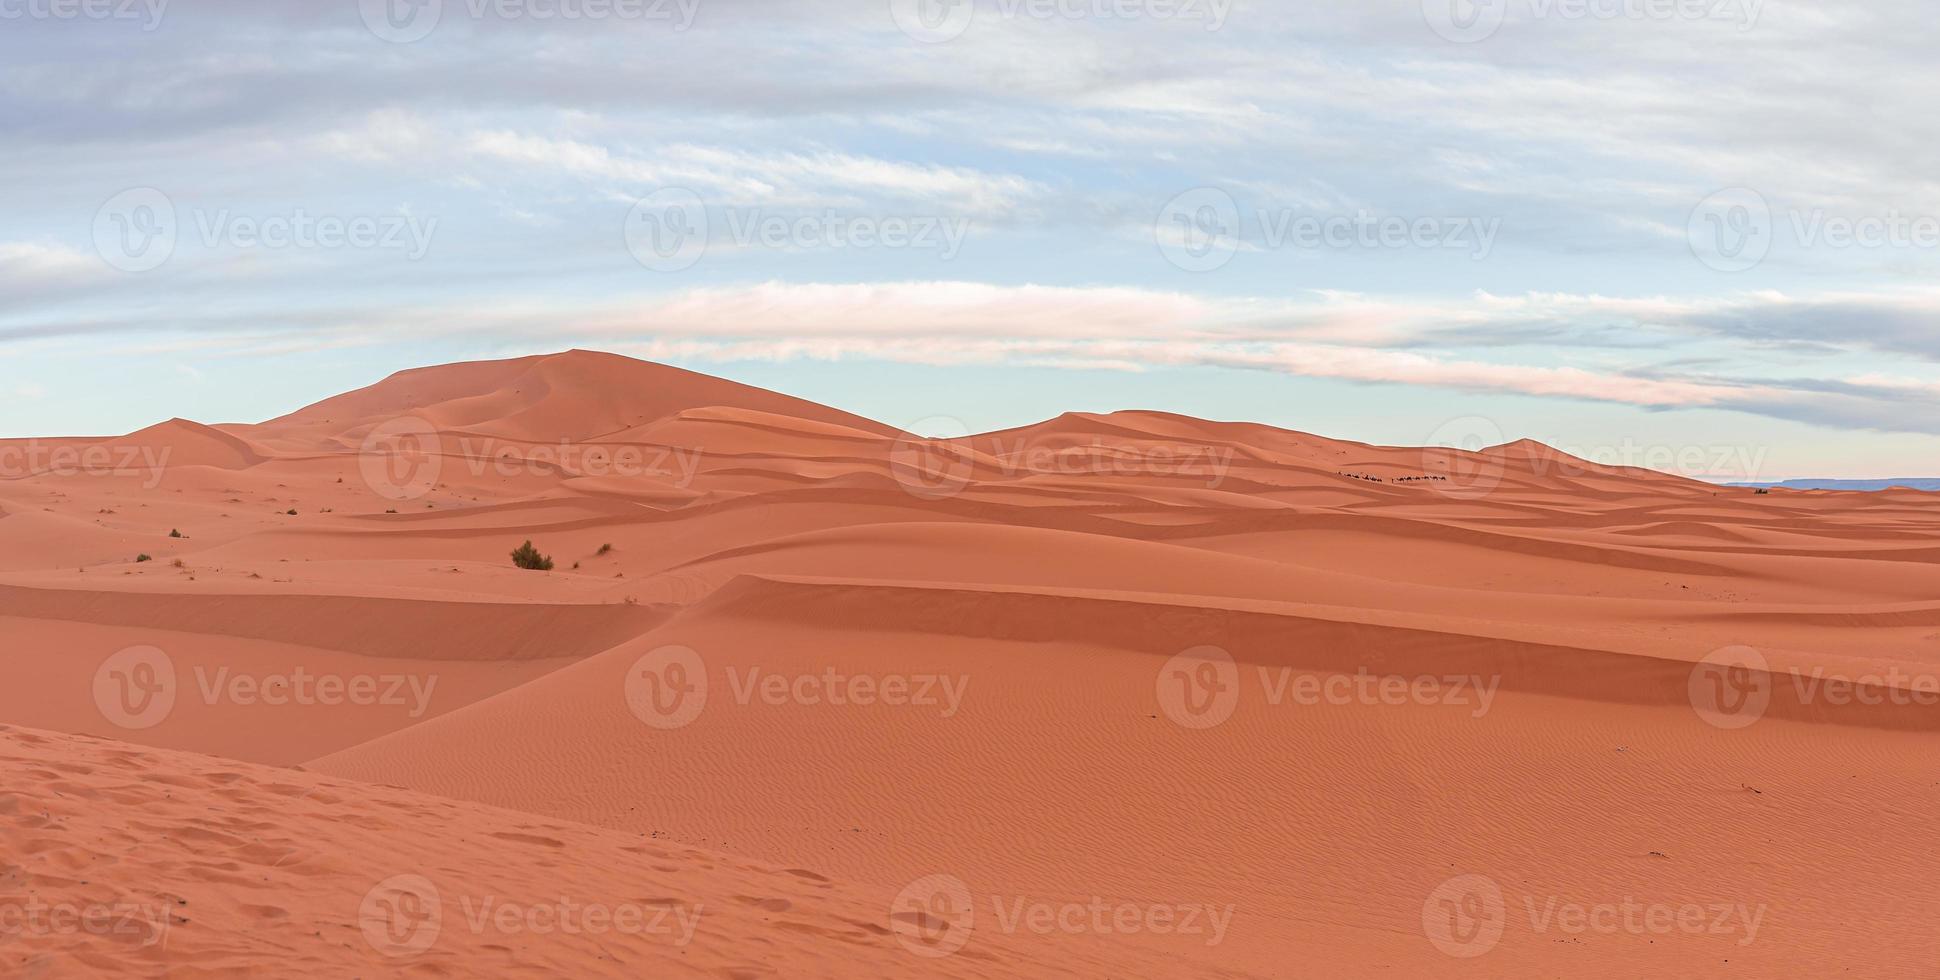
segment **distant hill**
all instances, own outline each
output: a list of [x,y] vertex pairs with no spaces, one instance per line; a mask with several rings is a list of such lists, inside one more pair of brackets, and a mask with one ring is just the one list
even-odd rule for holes
[[1747,483],[1734,483],[1728,485],[1744,487],[1769,487],[1806,490],[1881,491],[1897,487],[1926,491],[1940,491],[1940,478],[1895,478],[1870,480],[1814,479],[1796,479],[1777,482]]

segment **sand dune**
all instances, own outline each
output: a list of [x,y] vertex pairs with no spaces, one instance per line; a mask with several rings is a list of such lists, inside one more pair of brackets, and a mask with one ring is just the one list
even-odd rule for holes
[[[609,354],[574,353],[412,370],[259,425],[170,422],[114,440],[47,440],[40,449],[105,447],[130,467],[37,466],[0,481],[0,671],[4,746],[0,897],[188,904],[165,947],[58,930],[4,948],[11,972],[242,975],[263,962],[297,975],[684,974],[703,976],[1920,976],[1939,951],[1927,925],[1940,903],[1925,845],[1940,781],[1940,526],[1926,494],[1734,489],[1582,459],[1529,440],[1476,450],[1384,446],[1158,412],[1074,413],[1016,429],[937,441],[794,398]],[[453,927],[452,894],[708,910],[692,943]],[[449,901],[441,939],[392,957],[358,925],[367,889],[399,873],[434,879]],[[552,571],[513,568],[510,551],[530,539]]]
[[988,930],[974,947],[943,958],[914,954],[949,929],[887,891],[840,882],[807,868],[766,864],[653,835],[617,832],[301,772],[0,725],[0,817],[8,843],[0,894],[16,910],[0,968],[15,976],[541,976],[851,977],[863,972],[948,977],[1008,975],[1146,975],[1171,968],[1135,950],[1099,943],[1048,950]]

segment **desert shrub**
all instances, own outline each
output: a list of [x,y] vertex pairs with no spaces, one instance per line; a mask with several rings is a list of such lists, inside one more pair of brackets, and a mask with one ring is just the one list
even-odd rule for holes
[[597,555],[602,556],[609,554],[613,549],[613,545],[609,543],[602,544],[598,550]]
[[553,561],[547,556],[542,555],[529,540],[510,554],[514,563],[520,569],[551,571],[554,566]]
[[144,553],[138,555],[135,560],[137,563],[148,562],[153,560],[150,555]]
[[169,533],[169,538],[182,538],[183,536],[179,530],[180,529],[172,529]]

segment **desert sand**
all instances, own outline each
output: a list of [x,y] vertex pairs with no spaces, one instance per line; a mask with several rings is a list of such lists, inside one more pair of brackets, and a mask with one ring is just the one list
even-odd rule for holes
[[[1259,425],[1147,412],[1066,415],[1024,428],[938,441],[778,393],[609,354],[576,352],[418,369],[257,425],[167,421],[120,438],[0,440],[0,975],[12,976],[1381,977],[1925,977],[1940,963],[1940,864],[1930,848],[1940,783],[1940,500],[1920,492],[1753,491],[1579,460],[1532,441],[1466,450],[1374,446]],[[515,568],[510,552],[529,540],[553,569]]]

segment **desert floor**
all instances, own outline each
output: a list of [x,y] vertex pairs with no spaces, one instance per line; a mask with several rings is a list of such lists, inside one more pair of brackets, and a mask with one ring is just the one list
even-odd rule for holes
[[[1580,461],[1534,443],[1461,450],[1375,447],[1273,428],[1152,413],[1070,414],[1022,429],[936,441],[790,397],[610,354],[576,353],[418,369],[257,426],[168,422],[116,439],[0,440],[0,975],[66,976],[1269,977],[1930,977],[1940,973],[1940,501],[1921,493],[1754,492]],[[509,553],[527,540],[555,563],[550,572],[515,568]]]

